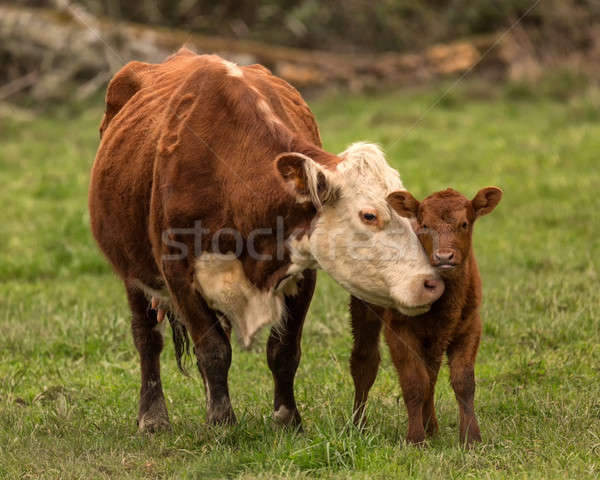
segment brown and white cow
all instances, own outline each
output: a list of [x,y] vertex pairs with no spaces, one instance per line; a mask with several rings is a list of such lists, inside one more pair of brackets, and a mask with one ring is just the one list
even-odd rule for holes
[[378,147],[357,143],[339,156],[324,152],[313,115],[296,90],[260,65],[241,67],[215,56],[200,56],[184,48],[161,64],[129,63],[111,80],[106,97],[106,111],[101,127],[101,142],[92,171],[89,199],[92,233],[124,283],[132,313],[132,332],[140,356],[142,381],[138,420],[140,430],[152,430],[169,424],[160,378],[159,358],[163,342],[159,327],[165,310],[175,327],[174,314],[189,332],[206,389],[208,422],[235,422],[229,397],[227,376],[231,360],[230,331],[232,327],[246,347],[261,326],[274,325],[267,347],[268,361],[275,383],[275,418],[285,424],[300,424],[293,391],[293,379],[299,362],[301,328],[314,290],[317,267],[325,270],[354,295],[374,304],[393,307],[410,315],[425,311],[440,296],[444,285],[430,265],[408,221],[393,212],[386,202],[387,194],[403,188],[397,173],[389,167]]

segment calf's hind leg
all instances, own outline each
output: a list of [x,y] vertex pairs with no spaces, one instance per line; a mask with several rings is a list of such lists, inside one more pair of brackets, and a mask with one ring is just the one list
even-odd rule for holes
[[294,393],[294,379],[301,356],[301,337],[304,320],[314,291],[316,280],[316,271],[306,271],[303,280],[299,282],[297,295],[291,296],[286,296],[285,300],[287,314],[282,328],[272,328],[267,345],[267,361],[273,376],[274,384],[274,419],[283,425],[297,427],[301,425],[301,418],[296,405]]
[[160,356],[163,346],[163,339],[162,334],[158,329],[156,311],[151,309],[147,299],[142,291],[134,287],[127,286],[126,290],[129,303],[132,313],[132,319],[131,324],[134,343],[139,353],[141,368],[141,385],[139,407],[137,422],[140,431],[151,432],[169,427],[169,420],[162,387],[160,373]]
[[481,442],[481,434],[474,410],[475,379],[474,374],[474,366],[481,333],[481,324],[479,317],[475,317],[473,330],[467,335],[460,337],[451,344],[447,351],[450,369],[450,380],[458,403],[460,420],[459,433],[461,443],[466,443],[468,447],[475,442]]

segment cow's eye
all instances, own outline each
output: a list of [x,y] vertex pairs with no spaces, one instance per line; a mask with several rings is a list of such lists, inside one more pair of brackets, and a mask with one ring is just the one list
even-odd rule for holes
[[462,223],[462,228],[466,230],[468,228],[468,224],[466,221]]
[[362,222],[368,225],[378,225],[379,222],[378,219],[377,213],[373,210],[362,210],[360,213],[360,217]]

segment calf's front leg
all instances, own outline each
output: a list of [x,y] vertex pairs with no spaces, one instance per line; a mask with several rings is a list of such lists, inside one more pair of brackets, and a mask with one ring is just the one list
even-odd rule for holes
[[438,422],[436,417],[434,401],[435,387],[439,370],[441,365],[441,361],[435,360],[426,360],[427,372],[429,376],[429,386],[428,393],[423,405],[423,418],[424,426],[427,436],[434,436],[439,430]]
[[422,444],[425,440],[425,433],[423,411],[425,404],[430,394],[430,379],[427,366],[418,339],[406,328],[392,321],[386,322],[385,333],[386,341],[389,347],[392,360],[398,373],[408,417],[408,430],[406,438],[407,442],[415,444]]

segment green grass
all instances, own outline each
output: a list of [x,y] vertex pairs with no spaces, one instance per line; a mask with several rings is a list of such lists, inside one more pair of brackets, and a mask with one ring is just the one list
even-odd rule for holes
[[341,95],[312,102],[327,149],[337,152],[358,139],[380,142],[407,186],[418,198],[450,185],[471,196],[485,185],[500,185],[506,194],[496,212],[477,223],[475,243],[484,282],[484,333],[477,364],[476,406],[485,442],[471,452],[461,449],[458,442],[456,405],[444,367],[435,393],[441,432],[423,449],[405,445],[406,417],[397,380],[385,346],[382,367],[369,399],[370,428],[361,433],[349,424],[353,388],[348,366],[351,338],[346,307],[347,295],[323,274],[307,320],[296,390],[305,430],[301,435],[279,430],[271,422],[272,383],[265,356],[265,331],[251,352],[242,352],[235,344],[230,379],[232,399],[240,422],[236,427],[210,428],[204,424],[204,393],[198,373],[186,379],[176,369],[170,340],[163,355],[163,380],[173,431],[149,436],[137,434],[135,424],[139,384],[137,356],[130,337],[127,307],[123,290],[94,245],[89,232],[86,194],[89,172],[97,145],[102,105],[54,109],[30,121],[0,119],[0,478],[544,478],[597,478],[600,473],[600,326],[598,322],[600,250],[600,95],[594,89],[567,99],[517,87],[493,93],[469,83],[428,111],[443,90],[433,89],[354,96]]

